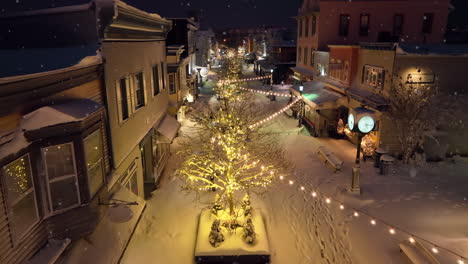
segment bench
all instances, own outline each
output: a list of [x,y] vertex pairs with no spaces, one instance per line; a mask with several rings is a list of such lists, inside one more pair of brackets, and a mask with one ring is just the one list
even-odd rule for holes
[[343,163],[333,152],[326,147],[324,146],[319,146],[317,154],[320,156],[324,159],[325,164],[327,164],[333,168],[336,173],[339,170],[341,170]]
[[416,240],[413,240],[413,242],[410,242],[409,240],[405,240],[400,243],[399,242],[400,252],[404,253],[411,262],[411,263],[416,264],[440,264],[440,262],[421,244]]

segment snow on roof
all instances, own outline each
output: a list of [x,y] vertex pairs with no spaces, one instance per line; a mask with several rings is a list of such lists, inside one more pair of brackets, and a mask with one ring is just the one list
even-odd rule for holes
[[[303,97],[309,101],[317,105],[323,104],[323,103],[335,101],[344,96],[331,90],[326,88],[326,84],[320,81],[314,80],[315,81],[307,82],[303,83],[304,88],[303,93]],[[292,88],[297,94],[299,90],[299,86],[295,84]]]
[[76,100],[56,105],[42,107],[23,116],[20,124],[12,136],[12,140],[0,147],[0,159],[12,154],[16,153],[29,146],[32,143],[26,139],[24,135],[24,131],[31,131],[55,125],[81,121],[85,119],[85,118],[99,110],[102,106],[98,103],[87,99],[79,99]]
[[306,69],[302,67],[291,67],[291,70],[295,72],[297,72],[301,74],[310,76],[314,76],[313,71]]
[[387,105],[389,104],[387,100],[382,96],[371,92],[366,90],[361,89],[354,87],[352,87],[347,90],[347,93],[351,95],[352,97],[356,97],[360,101],[366,101],[363,103],[369,103],[376,107],[380,106]]
[[468,55],[468,45],[464,44],[413,44],[399,43],[396,49],[396,53],[399,55],[413,54],[428,55]]
[[2,78],[27,75],[48,72],[52,74],[55,70],[66,69],[72,67],[79,68],[101,63],[101,57],[99,51],[98,52],[99,46],[97,43],[92,43],[87,45],[73,46],[57,48],[18,49],[0,49],[0,57],[3,57],[0,61],[0,83],[5,80]]
[[174,139],[177,133],[177,132],[181,125],[175,118],[171,116],[166,114],[166,115],[160,124],[157,129],[162,135],[169,139],[170,143]]

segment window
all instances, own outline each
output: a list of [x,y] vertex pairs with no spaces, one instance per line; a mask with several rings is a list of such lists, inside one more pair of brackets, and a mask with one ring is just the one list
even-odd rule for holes
[[427,34],[428,34],[432,33],[432,29],[433,21],[434,14],[432,13],[425,13],[423,18],[423,22],[422,33]]
[[302,37],[302,35],[303,21],[301,17],[299,20],[299,37]]
[[393,34],[394,36],[398,36],[402,34],[403,32],[403,15],[401,14],[396,14],[394,17]]
[[316,23],[317,25],[316,21],[317,23],[316,18],[316,16],[312,16],[312,35],[313,37],[316,33]]
[[58,145],[45,148],[42,149],[44,163],[45,163],[49,196],[50,208],[51,212],[63,211],[79,204],[80,203],[75,162],[73,143],[65,143],[67,144]]
[[308,37],[309,33],[309,17],[306,17],[305,20],[305,37]]
[[342,36],[347,36],[349,31],[350,16],[348,15],[342,15],[344,14],[340,15],[339,31],[339,35]]
[[154,65],[152,70],[153,80],[153,95],[158,95],[160,91],[159,74],[158,65]]
[[298,64],[300,64],[302,59],[302,49],[300,46],[298,49],[298,55],[297,60]]
[[168,76],[169,82],[169,92],[172,94],[176,93],[175,75],[174,73],[170,73]]
[[144,82],[143,73],[141,72],[137,74],[136,74],[133,79],[134,79],[134,83],[135,99],[135,110],[140,108],[144,106],[145,104],[145,97]]
[[89,186],[90,199],[94,196],[104,182],[103,163],[103,151],[102,132],[100,128],[84,139],[84,145],[85,157],[87,166],[88,188]]
[[118,81],[117,89],[117,93],[118,107],[120,115],[120,121],[123,121],[129,118],[129,112],[128,97],[129,97],[128,90],[128,83],[126,78],[123,78]]
[[29,155],[27,154],[3,167],[4,183],[4,191],[6,195],[8,212],[9,224],[11,231],[12,238],[15,243],[20,240],[39,219],[38,209],[34,184],[33,180]]
[[166,72],[167,72],[165,67],[165,63],[163,62],[161,62],[161,73],[162,85],[162,89],[165,89],[166,88],[165,77]]
[[348,75],[349,67],[349,63],[350,62],[346,61],[344,63],[343,75],[343,79],[344,81],[348,81]]
[[304,48],[304,65],[307,65],[308,57],[308,48],[306,48],[308,47]]
[[362,83],[370,87],[382,89],[380,88],[383,88],[384,80],[384,68],[366,65],[364,67],[363,65],[363,70]]
[[314,55],[314,51],[311,47],[311,53],[310,66],[314,66],[314,59],[315,61]]
[[361,14],[360,18],[360,22],[359,35],[362,36],[368,36],[369,26],[369,15],[367,14]]

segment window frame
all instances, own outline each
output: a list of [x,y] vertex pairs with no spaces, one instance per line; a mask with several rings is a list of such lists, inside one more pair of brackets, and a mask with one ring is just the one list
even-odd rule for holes
[[[176,74],[174,73],[168,73],[168,77],[169,93],[171,94],[175,94],[177,93],[176,80]],[[171,85],[171,78],[173,79],[173,83]]]
[[163,61],[160,62],[161,68],[161,76],[162,86],[162,90],[166,90],[166,77],[165,79],[167,71],[166,65],[167,64]]
[[312,36],[315,36],[316,34],[317,20],[317,16],[313,15],[312,18]]
[[154,64],[152,68],[152,73],[153,91],[153,96],[157,96],[161,91],[161,87],[160,80],[161,79],[159,75],[160,71],[159,70],[159,66],[158,64]]
[[[133,98],[134,102],[133,106],[134,112],[146,106],[146,93],[145,76],[144,71],[140,71],[132,75],[132,89],[134,94]],[[139,83],[138,80],[138,76],[141,75],[141,87],[139,87],[138,87],[137,83]],[[138,95],[142,96],[142,100],[141,104],[139,104],[138,99]],[[141,88],[140,95],[139,92],[140,88]]]
[[[65,212],[69,210],[80,206],[82,201],[81,196],[79,185],[78,172],[77,168],[76,161],[75,149],[73,141],[69,142],[53,145],[41,148],[41,154],[46,176],[46,180],[45,180],[48,198],[48,204],[49,206],[48,211],[51,216]],[[69,207],[58,210],[54,210],[52,198],[51,193],[51,182],[49,178],[47,163],[47,159],[45,153],[45,149],[58,146],[66,145],[71,144],[71,150],[72,154],[73,164],[75,175],[67,175],[59,177],[53,180],[52,183],[56,182],[73,177],[75,178],[75,184],[77,196],[77,204],[73,205]]]
[[422,33],[425,34],[432,34],[433,29],[434,17],[434,13],[432,12],[424,13],[423,17],[422,28]]
[[[385,79],[385,68],[380,66],[368,65],[363,65],[362,79],[361,83],[370,88],[383,90],[384,89]],[[371,71],[376,71],[376,73],[371,73]],[[371,83],[376,83],[374,84]]]
[[304,33],[304,37],[306,37],[306,39],[309,35],[309,23],[310,23],[308,15],[307,17],[306,15],[305,20]]
[[[4,199],[5,206],[7,218],[7,223],[9,228],[8,233],[11,239],[13,245],[16,245],[22,241],[28,232],[30,232],[41,220],[41,216],[39,212],[39,205],[38,201],[37,196],[38,195],[35,182],[33,173],[31,160],[30,153],[26,153],[1,167],[2,180]],[[15,200],[10,202],[10,198],[8,196],[8,192],[4,189],[7,188],[6,180],[3,178],[6,177],[5,168],[9,165],[24,157],[27,157],[29,164],[29,168],[30,178],[32,185],[30,189],[20,197]],[[35,221],[29,226],[20,234],[16,235],[12,230],[10,220],[11,222],[13,212],[12,208],[31,193],[33,193],[35,208],[36,216],[37,220]]]
[[[100,127],[95,130],[87,135],[87,136],[83,138],[83,142],[84,156],[86,167],[86,172],[88,188],[89,195],[90,201],[95,196],[104,185],[106,181],[104,165],[104,143],[103,132],[101,127]],[[86,140],[95,134],[96,133],[98,133],[101,143],[100,147],[101,149],[101,155],[97,162],[88,168],[87,163],[88,165],[88,158],[86,155]],[[89,171],[93,168],[99,165],[100,164],[101,165],[102,179],[102,181],[99,187],[94,194],[92,192],[91,194],[90,186],[91,188],[90,181],[90,176]]]
[[304,59],[303,64],[306,65],[308,64],[308,51],[309,53],[308,47],[305,47],[304,50]]
[[303,18],[299,18],[299,37],[301,38],[303,35]]
[[[350,17],[350,15],[348,14],[340,14],[339,21],[339,36],[346,37],[349,35]],[[346,23],[342,23],[343,21],[347,21]],[[345,18],[347,19],[342,19]]]
[[[403,34],[404,16],[403,14],[399,13],[398,13],[394,15],[393,28],[393,35],[395,36],[399,36]],[[400,18],[400,23],[398,26],[397,23],[397,17]]]
[[[370,19],[370,15],[367,13],[361,13],[360,17],[359,30],[359,36],[367,36],[369,35]],[[363,18],[367,18],[366,24],[364,26],[363,23]]]
[[[130,85],[128,76],[123,76],[125,77],[119,78],[116,82],[116,87],[117,111],[119,122],[120,123],[122,123],[126,121],[130,118],[132,112],[131,109],[131,97]],[[125,85],[125,97],[122,96],[122,81],[124,81]],[[124,103],[122,102],[125,102],[126,112],[126,118],[124,118],[123,112]]]

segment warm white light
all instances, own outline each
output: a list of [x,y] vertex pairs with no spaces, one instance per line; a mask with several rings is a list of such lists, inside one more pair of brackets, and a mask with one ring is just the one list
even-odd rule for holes
[[340,209],[343,210],[344,210],[344,205],[340,205]]
[[409,237],[409,242],[411,243],[415,243],[415,239],[413,237]]
[[465,262],[461,259],[460,258],[457,262],[457,264],[465,264]]
[[354,212],[354,216],[357,217],[359,216],[359,213],[358,212]]
[[329,204],[331,203],[331,200],[328,198],[326,198],[326,203]]
[[395,235],[395,230],[392,228],[390,228],[389,231],[389,233],[393,235],[394,233]]
[[369,222],[373,225],[376,225],[376,221],[373,219]]
[[289,179],[289,184],[292,185],[294,184],[294,181],[290,180]]
[[284,176],[281,176],[279,177],[281,181],[282,180],[284,179]]
[[312,195],[314,197],[318,196],[317,195],[317,193],[316,192],[312,192],[311,196]]
[[306,189],[304,188],[306,187],[302,186],[299,188],[303,191]]
[[437,248],[433,247],[431,248],[433,249],[431,249],[433,253],[437,254],[439,252]]

